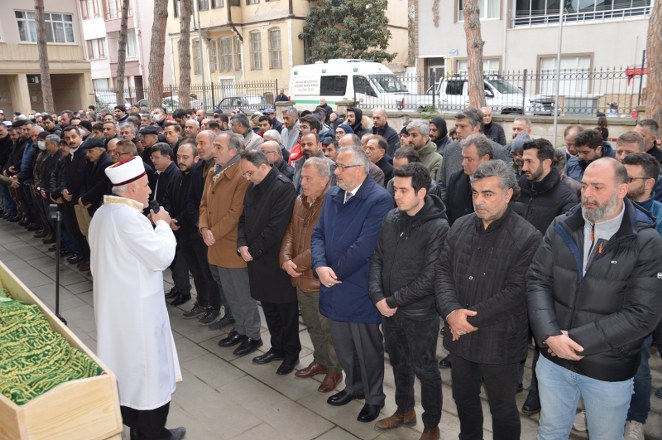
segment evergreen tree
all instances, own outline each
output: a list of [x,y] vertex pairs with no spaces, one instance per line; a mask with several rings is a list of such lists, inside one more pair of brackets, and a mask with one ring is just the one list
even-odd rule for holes
[[391,61],[396,55],[386,51],[391,34],[385,12],[387,5],[387,0],[318,0],[311,3],[311,8],[302,32],[298,37],[305,41],[309,52],[309,61],[324,61],[334,58],[344,58],[367,59],[378,61],[386,60]]

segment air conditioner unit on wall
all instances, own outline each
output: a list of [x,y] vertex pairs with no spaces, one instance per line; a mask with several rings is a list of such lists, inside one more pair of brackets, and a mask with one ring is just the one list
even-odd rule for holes
[[27,75],[27,80],[28,84],[40,84],[40,75]]

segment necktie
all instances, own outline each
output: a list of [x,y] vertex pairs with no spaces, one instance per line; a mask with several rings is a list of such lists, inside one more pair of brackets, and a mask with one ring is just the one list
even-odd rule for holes
[[346,192],[345,194],[345,198],[344,203],[345,205],[354,195],[350,192]]

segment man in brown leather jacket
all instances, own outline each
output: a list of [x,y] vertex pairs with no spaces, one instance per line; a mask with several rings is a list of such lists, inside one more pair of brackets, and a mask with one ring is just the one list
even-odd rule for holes
[[283,238],[280,254],[280,266],[292,277],[292,283],[297,289],[297,295],[302,316],[308,328],[314,349],[313,360],[309,366],[296,372],[295,375],[300,378],[310,378],[318,374],[327,374],[317,391],[324,393],[333,391],[342,378],[342,371],[332,344],[327,318],[320,314],[319,309],[320,282],[312,273],[311,242],[312,231],[318,220],[329,184],[331,172],[328,163],[323,159],[312,157],[304,162],[301,173],[301,182],[302,194],[296,200],[289,225]]

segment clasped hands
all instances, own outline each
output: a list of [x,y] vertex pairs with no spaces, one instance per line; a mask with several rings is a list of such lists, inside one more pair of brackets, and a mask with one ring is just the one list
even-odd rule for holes
[[456,341],[460,339],[460,337],[478,330],[480,328],[471,325],[466,318],[477,315],[476,311],[465,309],[455,309],[447,316],[446,321],[451,329],[452,341]]

